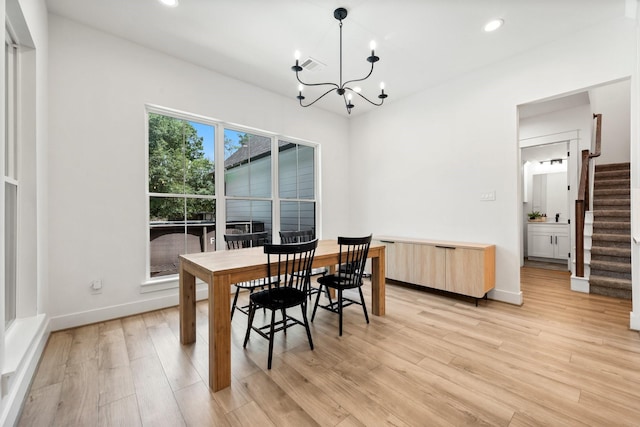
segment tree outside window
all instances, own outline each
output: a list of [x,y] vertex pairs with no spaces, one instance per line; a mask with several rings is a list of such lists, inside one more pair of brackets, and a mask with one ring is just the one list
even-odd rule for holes
[[180,119],[164,115],[149,113],[149,185],[150,267],[151,277],[177,273],[179,255],[184,253],[215,250],[215,217],[214,126]]

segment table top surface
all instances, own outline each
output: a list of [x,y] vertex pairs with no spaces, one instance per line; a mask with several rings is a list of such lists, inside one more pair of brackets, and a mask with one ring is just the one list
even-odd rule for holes
[[[180,255],[179,258],[181,262],[194,265],[213,272],[231,272],[235,270],[243,269],[249,266],[258,266],[267,264],[267,256],[264,252],[264,247],[251,248],[210,252],[203,252]],[[339,253],[340,247],[337,243],[337,240],[319,240],[314,259],[314,267],[317,265],[322,265],[322,260],[335,257]],[[385,245],[372,242],[369,252],[370,257],[375,255],[380,249],[384,249]]]

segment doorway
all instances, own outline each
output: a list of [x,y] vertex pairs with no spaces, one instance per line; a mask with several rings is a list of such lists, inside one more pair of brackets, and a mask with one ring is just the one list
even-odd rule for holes
[[[555,270],[569,271],[571,267],[571,244],[570,173],[574,168],[571,162],[571,140],[564,140],[527,146],[521,149],[523,197],[523,254],[522,265]],[[539,142],[539,138],[530,138],[528,143]],[[548,136],[542,139],[550,140]]]

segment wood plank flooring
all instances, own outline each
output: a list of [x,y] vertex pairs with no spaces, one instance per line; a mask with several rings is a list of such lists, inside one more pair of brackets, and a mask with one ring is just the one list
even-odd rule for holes
[[24,406],[19,426],[352,426],[449,426],[472,425],[509,426],[639,426],[640,419],[640,333],[628,329],[631,301],[569,291],[569,273],[524,267],[522,271],[523,307],[488,300],[476,305],[471,301],[387,284],[386,317],[371,316],[368,326],[358,305],[345,309],[344,336],[338,338],[337,315],[320,310],[311,329],[316,350],[310,351],[303,328],[295,327],[275,338],[273,369],[267,370],[267,342],[254,333],[246,350],[241,349],[247,316],[235,315],[232,326],[232,387],[213,394],[208,389],[207,301],[197,304],[197,342],[189,346],[180,346],[178,311],[176,307],[51,334]]

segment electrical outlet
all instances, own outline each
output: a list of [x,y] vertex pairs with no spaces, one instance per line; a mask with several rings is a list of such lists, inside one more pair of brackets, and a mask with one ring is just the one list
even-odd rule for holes
[[496,195],[495,190],[489,192],[481,193],[480,200],[483,201],[495,201],[496,197]]
[[92,294],[101,294],[103,285],[101,279],[97,279],[90,282],[90,289]]

